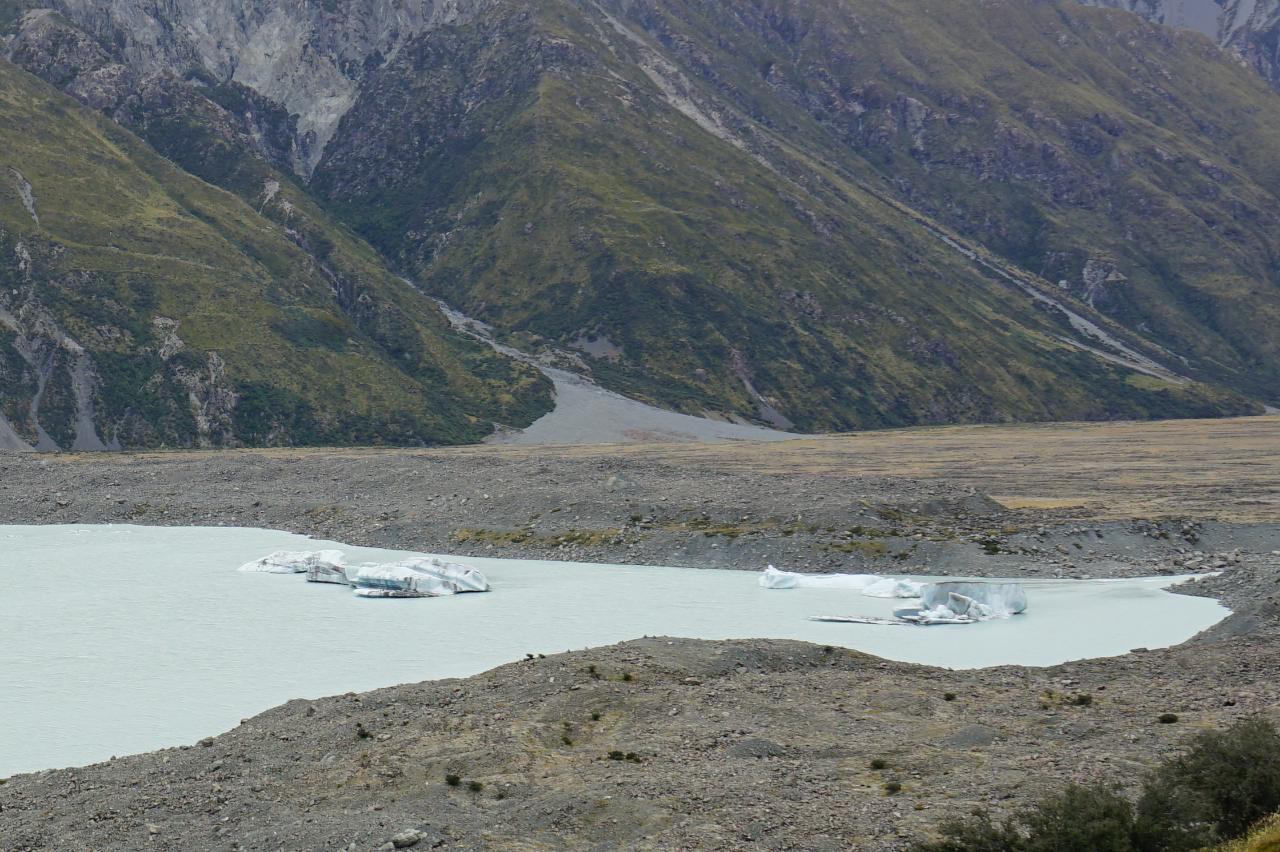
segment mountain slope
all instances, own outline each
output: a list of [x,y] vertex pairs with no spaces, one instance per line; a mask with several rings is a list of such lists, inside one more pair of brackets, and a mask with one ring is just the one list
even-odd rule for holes
[[[1036,301],[1013,294],[927,235],[882,196],[900,188],[902,173],[926,174],[903,149],[904,164],[884,161],[912,143],[910,95],[885,92],[875,111],[850,105],[864,139],[794,96],[825,79],[848,91],[879,72],[892,80],[895,51],[946,40],[944,25],[903,19],[901,4],[793,4],[815,19],[768,22],[768,4],[678,3],[630,3],[608,12],[600,6],[547,3],[422,36],[371,76],[316,169],[312,187],[379,247],[417,272],[424,282],[504,328],[532,332],[563,345],[598,337],[607,341],[612,360],[596,359],[596,370],[627,388],[692,408],[702,404],[750,412],[748,383],[772,409],[810,429],[963,419],[1119,416],[1115,400],[1131,394],[1130,416],[1162,406],[1098,375],[1098,365],[1043,348],[1038,334],[1060,335]],[[923,198],[896,193],[937,218],[994,246],[1035,272],[1048,271],[951,214],[963,193],[983,200],[978,214],[1012,218],[1036,209],[1039,175],[1024,189],[994,191],[948,175]],[[854,69],[841,64],[858,38],[849,26],[877,10],[879,30],[859,45],[869,58]],[[1253,360],[1229,351],[1212,353],[1249,387]],[[1255,347],[1274,346],[1262,329],[1275,302],[1273,286],[1259,313]],[[1092,242],[1098,229],[1088,220],[1064,228],[1080,244]],[[1054,7],[1016,8],[1035,27]],[[994,319],[1012,324],[1008,334],[989,334]],[[1001,133],[990,118],[973,135]],[[793,34],[822,35],[820,44]]]
[[290,227],[272,222],[235,197],[186,175],[123,130],[9,64],[0,61],[0,403],[6,442],[66,448],[357,442],[457,442],[475,440],[490,432],[492,421],[526,424],[549,407],[546,383],[532,371],[452,334],[434,304],[388,273],[375,253],[278,185],[261,203],[295,219]]
[[[1122,14],[1039,2],[957,2],[939,10],[874,0],[679,0],[427,3],[395,30],[370,30],[371,0],[282,9],[253,0],[173,0],[162,12],[139,0],[58,1],[72,31],[28,14],[9,50],[22,64],[124,122],[184,166],[252,200],[270,180],[302,196],[275,168],[292,167],[311,194],[430,291],[460,305],[524,347],[577,351],[581,365],[610,387],[691,413],[711,411],[812,430],[952,421],[1205,415],[1258,410],[1236,392],[1275,400],[1280,370],[1273,178],[1280,100],[1199,37],[1183,37]],[[276,58],[297,40],[308,45],[309,59],[239,70],[254,44]],[[341,69],[341,91],[297,83],[316,61]],[[215,13],[235,32],[212,40],[192,23]],[[322,146],[300,123],[331,117]],[[105,85],[125,75],[140,85]]]
[[705,85],[709,103],[728,104],[752,126],[776,129],[868,181],[892,188],[896,196],[1025,269],[1048,279],[1130,329],[1177,354],[1191,373],[1274,399],[1280,388],[1280,338],[1270,331],[1280,320],[1276,162],[1280,152],[1280,99],[1197,36],[1143,25],[1128,15],[1046,3],[954,3],[925,12],[909,4],[867,1],[798,5],[772,18],[769,3],[736,3],[730,16],[721,2],[628,3],[636,25]]
[[373,77],[319,164],[312,187],[380,248],[413,270],[425,285],[501,327],[587,349],[593,337],[606,353],[592,362],[596,374],[629,391],[692,410],[719,409],[812,430],[951,420],[1129,416],[1174,412],[1189,390],[1156,381],[1138,387],[1112,366],[1063,345],[1058,320],[922,232],[892,206],[829,174],[832,187],[809,187],[774,170],[672,108],[641,69],[622,38],[601,43],[592,16],[567,12],[558,24],[527,10],[450,29],[413,44]]
[[1167,26],[1191,29],[1203,33],[1242,59],[1274,87],[1280,88],[1280,3],[1274,0],[1157,0],[1079,0],[1090,5],[1124,9],[1147,19]]

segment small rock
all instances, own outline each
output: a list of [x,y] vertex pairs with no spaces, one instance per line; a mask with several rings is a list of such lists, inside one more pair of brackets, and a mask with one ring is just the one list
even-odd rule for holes
[[391,847],[397,849],[409,848],[414,846],[423,840],[425,836],[423,832],[417,829],[408,829],[395,835],[391,839]]

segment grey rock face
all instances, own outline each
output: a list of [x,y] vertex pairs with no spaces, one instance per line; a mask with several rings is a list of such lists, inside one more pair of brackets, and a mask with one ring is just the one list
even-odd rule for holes
[[269,99],[297,117],[297,135],[293,169],[305,177],[315,168],[338,123],[354,103],[360,81],[368,69],[391,59],[408,39],[430,28],[458,22],[485,0],[341,0],[335,3],[270,3],[259,0],[174,0],[161,4],[139,0],[54,0],[57,10],[104,43],[118,45],[122,61],[139,74],[171,73],[182,76],[199,71],[219,83],[236,82]]

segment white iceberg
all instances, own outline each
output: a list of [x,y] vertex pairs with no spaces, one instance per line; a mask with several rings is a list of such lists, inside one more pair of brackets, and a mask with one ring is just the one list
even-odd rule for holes
[[307,573],[313,569],[342,572],[345,554],[337,550],[324,550],[320,551],[278,551],[242,566],[238,570],[244,572],[283,574]]
[[915,581],[872,574],[804,574],[779,570],[770,564],[760,576],[759,585],[766,589],[792,589],[797,588],[840,589],[860,592],[864,596],[882,598],[911,598],[918,597],[923,584]]

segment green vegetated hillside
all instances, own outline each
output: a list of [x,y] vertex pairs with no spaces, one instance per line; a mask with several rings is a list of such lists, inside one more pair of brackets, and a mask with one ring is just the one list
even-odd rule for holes
[[895,196],[1077,297],[1118,322],[1175,353],[1191,373],[1273,400],[1280,395],[1280,226],[1280,98],[1259,78],[1198,34],[1146,24],[1127,14],[1046,1],[956,2],[934,7],[886,0],[792,3],[654,2],[627,4],[630,19],[720,100],[756,125],[798,140],[867,181],[892,188]]
[[[381,44],[338,35],[368,31],[369,0],[338,0],[299,24],[309,50],[334,50],[356,94],[314,169],[299,166],[298,152],[311,145],[288,110],[213,67],[199,67],[181,26],[157,36],[164,50],[130,41],[135,20],[199,20],[202,0],[175,0],[168,12],[121,0],[83,20],[85,3],[53,0],[63,14],[9,12],[13,61],[112,117],[182,168],[233,193],[276,228],[332,286],[339,313],[399,365],[398,345],[352,307],[351,282],[379,282],[380,323],[405,315],[447,344],[437,316],[386,274],[384,260],[526,349],[578,350],[583,368],[608,387],[690,413],[719,412],[810,431],[947,422],[1205,416],[1257,412],[1280,397],[1280,212],[1280,96],[1203,37],[1146,24],[1124,13],[1035,0],[956,0],[935,8],[898,0],[469,0],[443,19]],[[465,358],[432,360],[481,419],[520,424],[547,404],[531,377],[453,341]],[[240,0],[238,26],[257,27],[262,0]],[[156,72],[156,56],[184,60]]]
[[35,446],[70,448],[263,444],[446,443],[474,441],[491,431],[494,422],[524,425],[550,407],[548,385],[533,371],[453,334],[433,303],[394,276],[369,246],[331,221],[292,184],[262,172],[255,206],[184,172],[126,131],[12,65],[0,60],[0,410],[11,435]]
[[[312,187],[342,217],[431,288],[526,342],[584,347],[597,377],[633,394],[691,411],[724,410],[815,430],[951,421],[1200,415],[1259,410],[1229,389],[1260,395],[1276,389],[1276,288],[1268,164],[1280,136],[1264,139],[1280,111],[1275,95],[1202,42],[1169,34],[1121,15],[1035,3],[957,3],[932,11],[902,2],[642,2],[583,4],[544,0],[531,4],[500,4],[474,21],[427,34],[372,75],[318,167]],[[955,230],[1019,268],[1018,275],[1181,373],[1219,385],[1175,383],[1109,363],[1064,341],[1075,337],[1066,318],[942,242],[935,230]],[[1207,79],[1179,105],[1150,91],[1167,66]],[[1244,129],[1198,116],[1219,119],[1237,109],[1258,126]],[[1023,132],[1028,122],[1053,131]]]

